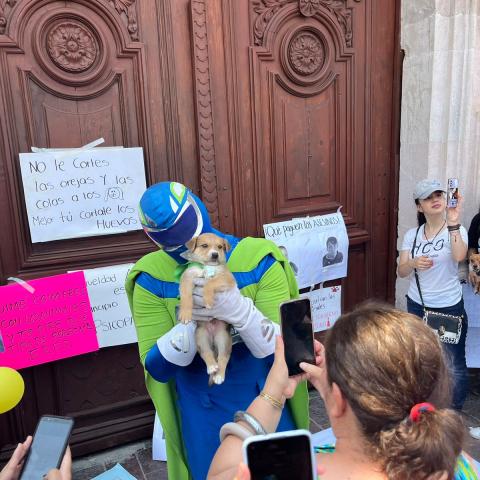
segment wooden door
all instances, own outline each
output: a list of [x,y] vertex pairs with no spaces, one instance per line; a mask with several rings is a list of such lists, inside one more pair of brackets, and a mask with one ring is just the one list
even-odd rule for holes
[[[261,235],[263,223],[331,212],[342,206],[350,240],[348,275],[343,281],[345,309],[368,297],[393,300],[397,187],[398,83],[398,0],[0,0],[0,211],[3,220],[0,232],[0,282],[12,276],[28,279],[79,269],[134,261],[152,248],[141,232],[118,235],[34,244],[30,241],[17,155],[33,147],[77,147],[103,135],[108,145],[143,146],[148,184],[167,179],[183,181],[204,199],[216,227],[238,235]],[[77,455],[151,435],[154,411],[145,391],[136,346],[129,345],[23,370],[28,390],[19,407],[0,417],[0,447],[4,444],[3,459],[13,444],[32,432],[39,415],[46,413],[74,415],[77,424],[72,441]]]
[[[295,217],[327,213],[342,209],[350,240],[348,277],[342,281],[344,307],[349,308],[368,297],[392,301],[395,276],[398,163],[399,60],[398,27],[400,2],[396,0],[300,0],[192,1],[194,53],[198,67],[195,71],[198,110],[204,119],[205,103],[209,104],[209,136],[218,140],[214,144],[217,151],[205,150],[205,154],[218,159],[217,171],[202,171],[206,184],[217,182],[216,192],[221,192],[222,198],[212,200],[212,210],[218,211],[218,223],[224,229],[232,229],[243,234],[262,235],[264,223],[286,220]],[[203,85],[210,86],[210,98],[200,95]],[[206,61],[209,69],[201,68]]]
[[[2,284],[11,276],[27,279],[65,272],[73,269],[116,264],[135,260],[153,248],[142,232],[120,235],[32,244],[30,240],[17,154],[30,151],[30,147],[78,147],[104,136],[107,145],[143,146],[148,180],[185,177],[195,187],[195,165],[184,175],[180,154],[177,109],[167,92],[175,82],[175,75],[170,68],[173,63],[171,11],[165,2],[110,0],[89,1],[0,0],[0,206],[3,222],[0,231]],[[95,353],[23,370],[26,386],[26,394],[20,405],[8,414],[0,416],[0,447],[13,444],[32,432],[40,415],[46,413],[75,416],[76,424],[72,440],[75,455],[148,436],[153,430],[153,408],[146,391],[136,345],[102,349]],[[189,142],[185,140],[183,149],[188,152]]]

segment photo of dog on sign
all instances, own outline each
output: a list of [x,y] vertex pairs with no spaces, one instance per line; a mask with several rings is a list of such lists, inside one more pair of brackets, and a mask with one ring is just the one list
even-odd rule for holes
[[[228,241],[212,233],[206,233],[194,238],[187,243],[188,252],[186,256],[189,261],[180,279],[180,299],[178,319],[181,323],[188,324],[192,319],[194,278],[205,278],[205,283],[203,288],[204,302],[207,309],[213,306],[215,294],[235,287],[236,283],[234,276],[228,269],[226,265],[226,254],[230,248]],[[214,318],[207,322],[198,322],[195,335],[198,352],[207,366],[207,372],[210,376],[209,385],[214,383],[218,385],[224,382],[226,368],[231,355],[232,343],[229,324]]]

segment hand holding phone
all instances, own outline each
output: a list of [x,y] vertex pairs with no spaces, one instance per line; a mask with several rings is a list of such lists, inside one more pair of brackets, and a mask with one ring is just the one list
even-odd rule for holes
[[280,307],[281,327],[285,353],[285,358],[290,376],[296,375],[304,373],[298,365],[302,362],[306,362],[315,365],[314,338],[310,299],[306,298],[302,298],[282,303]]
[[20,477],[21,480],[41,480],[52,469],[59,468],[62,463],[74,423],[73,419],[69,417],[47,416],[42,416],[39,421],[34,435],[32,444],[27,455]]
[[273,433],[274,434],[252,436],[245,440],[243,447],[243,456],[250,470],[251,480],[290,480],[294,479],[311,480],[316,479],[315,466],[315,458],[311,442],[311,433],[305,430],[292,430],[292,431]]
[[24,461],[29,449],[32,442],[32,436],[28,436],[24,442],[18,444],[9,460],[0,472],[0,479],[10,480],[11,479],[19,479],[19,472],[21,471]]

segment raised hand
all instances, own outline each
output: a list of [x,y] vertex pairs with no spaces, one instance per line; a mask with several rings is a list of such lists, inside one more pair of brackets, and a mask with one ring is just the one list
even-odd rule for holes
[[458,198],[457,206],[453,208],[447,208],[446,210],[447,214],[446,216],[447,220],[447,224],[451,226],[456,225],[460,223],[462,207],[463,203],[463,198],[461,194],[460,195],[459,193]]

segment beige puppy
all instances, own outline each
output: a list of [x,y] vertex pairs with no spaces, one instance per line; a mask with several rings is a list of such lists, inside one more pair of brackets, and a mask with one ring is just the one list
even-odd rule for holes
[[[188,257],[190,261],[189,265],[182,275],[180,281],[180,298],[179,321],[185,324],[191,321],[192,316],[194,279],[198,277],[207,278],[204,287],[204,300],[206,308],[212,308],[215,293],[233,288],[236,284],[234,277],[226,266],[226,253],[230,247],[228,241],[214,234],[206,233],[194,238],[186,244],[189,251]],[[220,384],[224,382],[226,368],[231,354],[232,344],[229,325],[217,319],[213,319],[208,322],[198,322],[195,335],[198,352],[207,365],[207,372],[210,376],[209,384]]]
[[474,273],[476,275],[470,275],[471,280],[473,277],[473,285],[474,291],[477,295],[478,294],[480,293],[480,253],[476,254],[471,254],[469,258],[469,264],[470,271]]

